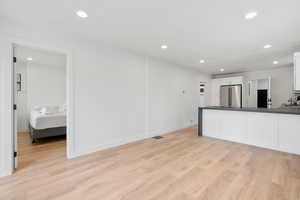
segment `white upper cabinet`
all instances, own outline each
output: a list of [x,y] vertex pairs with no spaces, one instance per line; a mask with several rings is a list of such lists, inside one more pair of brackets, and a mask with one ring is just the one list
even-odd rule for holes
[[300,90],[300,52],[296,53],[294,55],[294,90]]

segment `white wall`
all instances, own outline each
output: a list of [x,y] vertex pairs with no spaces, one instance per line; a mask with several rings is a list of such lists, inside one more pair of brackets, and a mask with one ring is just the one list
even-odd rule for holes
[[[75,71],[75,113],[76,146],[75,150],[78,155],[133,141],[187,127],[196,124],[197,106],[200,102],[199,87],[200,81],[208,81],[209,83],[210,78],[194,70],[184,68],[161,61],[114,50],[96,47],[92,48],[88,46],[75,51],[73,55],[75,62],[73,62]],[[185,94],[181,94],[184,89]]]
[[16,71],[22,74],[22,91],[17,93],[17,97],[16,99],[18,107],[18,132],[23,132],[28,131],[28,124],[30,112],[34,106],[41,105],[63,105],[66,101],[66,66],[58,66],[48,65],[31,62],[27,63],[17,62]]
[[[199,88],[200,81],[207,81],[210,85],[210,77],[197,71],[131,53],[124,51],[101,46],[94,43],[64,40],[61,44],[57,38],[52,40],[39,37],[29,39],[24,36],[20,38],[4,39],[4,41],[25,41],[43,47],[59,48],[71,53],[68,62],[71,66],[68,76],[68,86],[74,87],[69,93],[68,105],[73,114],[68,115],[73,126],[68,127],[72,129],[68,147],[68,157],[74,157],[113,146],[134,141],[172,130],[183,128],[196,123],[197,107],[200,103]],[[9,54],[4,54],[0,61],[5,63],[1,66],[7,76],[9,76]],[[2,153],[0,160],[6,162],[10,159],[9,154]],[[8,42],[0,48],[6,52],[10,47]],[[9,105],[9,102],[1,102],[1,106]],[[1,96],[8,93],[8,91],[1,91]],[[3,116],[12,111],[6,109]],[[8,79],[2,79],[2,83],[7,83]],[[6,150],[11,147],[3,143]],[[206,98],[209,103],[209,93]],[[1,129],[1,136],[5,130]]]
[[261,90],[265,89],[268,90],[269,88],[269,80],[267,79],[259,79],[257,83],[257,90]]
[[75,87],[75,154],[79,155],[127,142],[143,138],[145,131],[145,75],[144,58],[130,54],[107,49],[107,50],[97,47],[92,47],[87,45],[73,52],[73,65],[75,73],[74,81]]
[[56,66],[44,65],[33,63],[29,63],[27,66],[27,78],[28,84],[27,82],[28,98],[28,109],[31,110],[34,106],[39,105],[63,105],[66,101],[66,66]]
[[223,75],[219,75],[215,76],[218,78],[225,77],[240,76],[244,76],[245,83],[249,80],[253,80],[262,79],[268,78],[270,76],[272,80],[271,85],[272,107],[280,107],[282,103],[287,103],[288,99],[292,96],[293,84],[293,67],[284,67],[280,68],[276,68],[268,70],[260,71],[247,72],[234,74]]
[[167,132],[197,124],[197,110],[201,102],[199,93],[200,87],[199,88],[200,82],[208,80],[207,76],[204,76],[192,70],[187,70],[183,68],[175,67],[169,64],[153,60],[149,60],[149,133],[151,136]]

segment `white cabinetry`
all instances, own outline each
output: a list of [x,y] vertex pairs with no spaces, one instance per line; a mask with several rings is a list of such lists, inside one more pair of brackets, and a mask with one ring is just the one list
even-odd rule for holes
[[290,116],[285,115],[281,116],[278,122],[278,140],[279,150],[286,152],[290,152],[292,153],[299,154],[300,156],[300,141],[299,122],[300,116]]
[[[274,118],[276,115],[279,116],[278,114],[274,114],[275,116],[265,113],[247,113],[248,115],[247,123],[249,126],[248,125],[247,136],[247,142],[248,144],[262,147],[267,148],[274,149],[276,145],[276,122],[278,122]],[[244,113],[240,113],[240,115],[242,114]]]
[[246,142],[246,136],[244,133],[245,127],[247,127],[247,124],[246,116],[241,116],[239,112],[232,112],[230,116],[228,116],[226,112],[220,112],[219,115],[223,117],[219,119],[221,136],[220,138],[226,140],[237,142]]
[[299,129],[300,119],[300,115],[269,113],[250,112],[217,110],[203,109],[203,135],[220,139],[241,143],[252,145],[256,146],[300,155],[300,134]]
[[[203,124],[205,124],[205,126],[203,126],[203,132],[206,133],[208,134],[206,135],[212,137],[217,138],[221,138],[220,133],[221,132],[220,129],[219,119],[220,115],[216,115],[216,112],[218,111],[214,111],[210,112],[206,112],[205,115],[204,114],[202,115],[206,118],[203,118]],[[205,113],[205,110],[204,111]]]
[[220,87],[224,85],[231,85],[242,84],[243,86],[243,78],[242,76],[239,76],[235,77],[221,78],[213,79],[212,82],[212,93],[211,91],[212,99],[211,105],[214,106],[220,106]]
[[294,56],[294,89],[296,90],[300,90],[300,53],[295,53]]

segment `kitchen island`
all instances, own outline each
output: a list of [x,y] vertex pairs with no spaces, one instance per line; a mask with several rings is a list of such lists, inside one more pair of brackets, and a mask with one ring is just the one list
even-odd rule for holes
[[261,108],[237,108],[215,107],[204,107],[198,109],[198,136],[205,136],[241,143],[276,150],[300,155],[300,109],[276,108],[271,109]]

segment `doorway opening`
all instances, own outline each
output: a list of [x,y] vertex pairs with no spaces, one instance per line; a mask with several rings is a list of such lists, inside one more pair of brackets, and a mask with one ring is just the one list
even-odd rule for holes
[[14,166],[17,171],[26,168],[31,167],[58,157],[66,159],[67,113],[67,55],[52,51],[14,44],[13,48],[14,88],[14,147],[15,153]]

